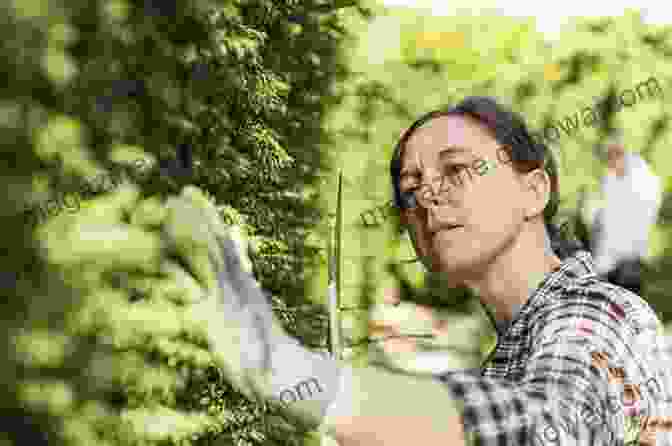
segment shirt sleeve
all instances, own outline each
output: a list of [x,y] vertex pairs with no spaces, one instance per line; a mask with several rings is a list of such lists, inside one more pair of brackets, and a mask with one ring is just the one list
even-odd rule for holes
[[456,399],[463,401],[463,420],[465,432],[479,445],[607,445],[623,444],[623,412],[619,407],[620,397],[609,383],[606,369],[594,365],[593,352],[604,352],[612,364],[624,347],[622,329],[614,318],[592,296],[588,298],[574,298],[560,301],[538,321],[530,348],[529,360],[524,367],[522,380],[516,383],[481,376],[477,373],[452,372],[439,377]]

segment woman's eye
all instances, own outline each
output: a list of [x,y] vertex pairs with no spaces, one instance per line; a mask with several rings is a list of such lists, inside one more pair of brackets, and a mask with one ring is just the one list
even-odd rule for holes
[[458,174],[467,168],[468,167],[464,164],[454,164],[446,167],[446,171],[449,173],[454,174]]

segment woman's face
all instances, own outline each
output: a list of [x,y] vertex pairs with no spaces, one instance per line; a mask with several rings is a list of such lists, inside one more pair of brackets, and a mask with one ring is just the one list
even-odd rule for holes
[[490,134],[487,128],[471,117],[450,115],[435,118],[418,129],[409,138],[402,154],[400,184],[401,192],[414,193],[418,199],[415,208],[402,211],[402,222],[408,225],[416,252],[426,266],[436,272],[452,273],[456,277],[481,272],[502,253],[515,244],[525,220],[525,188],[519,174],[513,170],[506,152]]

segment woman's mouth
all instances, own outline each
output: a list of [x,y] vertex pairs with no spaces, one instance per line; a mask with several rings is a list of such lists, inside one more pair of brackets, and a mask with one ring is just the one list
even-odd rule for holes
[[454,225],[450,225],[452,226],[447,226],[434,233],[432,237],[434,241],[445,238],[446,236],[450,236],[456,234],[458,234],[463,227],[462,226]]
[[460,225],[447,225],[445,226],[440,228],[435,234],[437,234],[443,232],[449,232],[463,227]]

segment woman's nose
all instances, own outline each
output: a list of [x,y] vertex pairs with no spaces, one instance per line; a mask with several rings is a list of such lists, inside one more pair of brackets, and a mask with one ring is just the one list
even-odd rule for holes
[[430,207],[435,208],[439,206],[440,206],[439,196],[437,193],[433,193],[427,197],[425,197],[424,202]]

